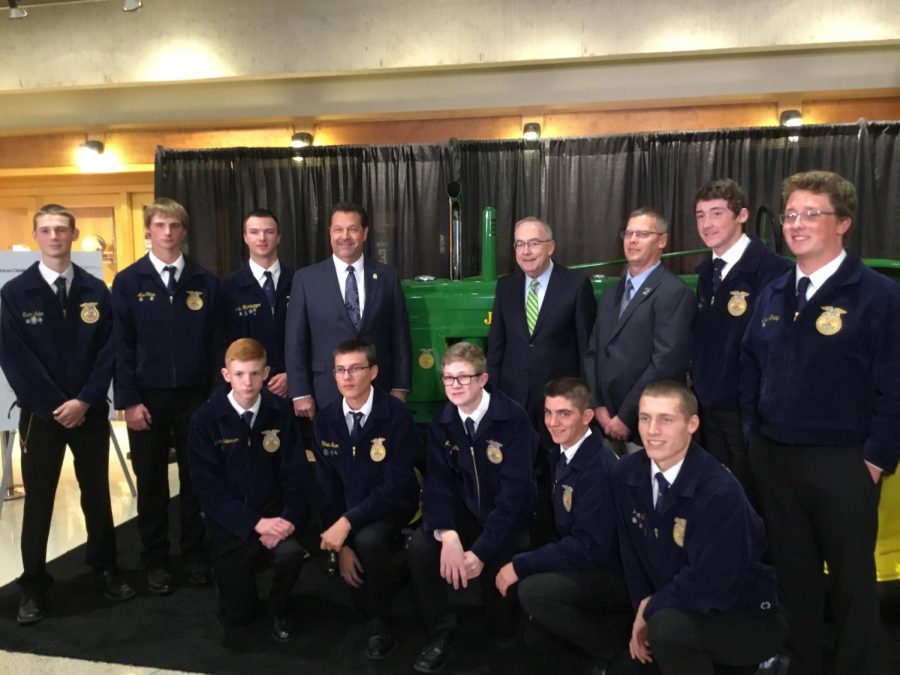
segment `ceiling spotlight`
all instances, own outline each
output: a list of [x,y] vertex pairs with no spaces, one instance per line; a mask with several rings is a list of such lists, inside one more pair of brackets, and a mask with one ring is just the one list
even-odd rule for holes
[[523,139],[526,141],[536,141],[540,139],[541,131],[541,127],[539,123],[535,122],[529,122],[524,125],[523,130]]
[[124,0],[122,9],[126,12],[133,12],[141,9],[142,5],[142,0]]
[[297,132],[292,135],[291,142],[292,147],[297,148],[304,148],[312,145],[314,138],[312,134],[308,132]]
[[21,19],[27,17],[28,13],[25,9],[19,7],[19,4],[18,0],[8,0],[9,10],[9,19]]
[[780,125],[784,127],[797,127],[802,126],[803,123],[800,111],[795,109],[785,109],[780,116]]

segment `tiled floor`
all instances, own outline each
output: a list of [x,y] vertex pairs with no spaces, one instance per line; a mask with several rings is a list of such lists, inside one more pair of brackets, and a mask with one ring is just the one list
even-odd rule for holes
[[[82,544],[86,538],[83,517],[80,506],[80,493],[74,473],[71,452],[67,452],[56,496],[48,546],[48,559],[53,559]],[[0,651],[0,675],[27,673],[78,675],[85,673],[108,675],[149,675],[153,673],[172,672],[153,669]],[[23,506],[23,499],[4,502],[0,519],[0,585],[5,585],[21,574],[20,540]],[[109,475],[111,501],[114,520],[117,525],[136,516],[136,500],[133,496],[111,444]],[[128,448],[126,431],[123,422],[113,422],[113,429],[125,454]],[[170,488],[173,495],[178,493],[177,467],[173,464],[170,468]],[[13,454],[13,469],[15,480],[20,483],[18,439]]]

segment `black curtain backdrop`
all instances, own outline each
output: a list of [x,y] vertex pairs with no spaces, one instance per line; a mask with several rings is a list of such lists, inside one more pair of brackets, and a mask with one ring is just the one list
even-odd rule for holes
[[900,258],[900,229],[896,220],[900,204],[900,122],[865,122],[859,124],[644,134],[537,141],[452,141],[442,144],[387,146],[347,146],[179,151],[159,147],[156,159],[156,195],[174,198],[186,206],[192,220],[188,238],[191,253],[203,265],[223,276],[238,266],[246,256],[241,239],[242,216],[257,206],[275,211],[282,225],[281,257],[289,264],[303,267],[329,255],[328,215],[335,202],[349,200],[363,204],[371,218],[367,254],[397,267],[405,278],[424,274],[448,276],[448,182],[460,182],[465,276],[477,274],[480,261],[479,233],[482,208],[491,205],[497,210],[498,272],[509,271],[514,266],[512,225],[522,217],[535,214],[551,224],[557,244],[556,260],[569,265],[621,257],[621,243],[617,236],[633,208],[653,206],[670,219],[670,251],[702,246],[694,225],[692,201],[696,189],[711,178],[732,177],[749,193],[752,214],[764,206],[777,214],[781,210],[780,183],[797,170],[827,169],[853,180],[859,190],[859,213],[848,240],[849,248],[862,256]]

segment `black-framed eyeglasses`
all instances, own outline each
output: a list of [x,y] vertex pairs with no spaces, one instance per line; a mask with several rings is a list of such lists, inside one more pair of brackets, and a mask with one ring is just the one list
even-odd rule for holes
[[814,221],[823,216],[829,216],[838,215],[833,211],[823,211],[819,209],[809,208],[800,211],[788,211],[778,217],[782,225],[787,224],[792,224],[799,219],[803,222],[809,222]]
[[462,386],[468,386],[474,378],[480,377],[481,373],[477,373],[475,374],[466,374],[454,376],[443,375],[441,379],[444,385],[450,386],[456,383]]
[[619,233],[619,235],[622,240],[626,240],[630,238],[636,238],[640,240],[644,240],[654,235],[658,236],[663,233],[653,231],[643,230],[624,230]]
[[350,376],[354,378],[360,375],[365,370],[372,368],[372,365],[363,366],[359,365],[355,365],[348,367],[334,367],[332,371],[335,377],[342,377],[349,374]]

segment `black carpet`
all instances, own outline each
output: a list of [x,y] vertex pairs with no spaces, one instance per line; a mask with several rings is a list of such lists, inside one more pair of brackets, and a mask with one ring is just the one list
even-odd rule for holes
[[[79,547],[49,564],[49,570],[57,582],[49,592],[47,617],[36,626],[20,627],[14,622],[19,596],[15,583],[0,588],[0,649],[160,668],[213,673],[387,673],[412,672],[412,662],[427,639],[409,583],[400,592],[395,602],[397,647],[384,662],[371,662],[364,656],[367,622],[356,613],[342,580],[325,575],[321,557],[316,555],[304,568],[294,592],[294,605],[299,623],[295,639],[289,644],[278,644],[269,637],[270,624],[263,604],[256,624],[248,628],[223,630],[217,621],[214,589],[197,589],[182,585],[172,596],[160,597],[149,594],[140,566],[138,536],[134,520],[116,528],[124,576],[139,594],[134,600],[120,604],[109,601],[91,587],[89,569],[83,564],[85,547]],[[501,647],[488,636],[478,605],[478,595],[471,589],[459,595],[460,635],[453,657],[442,673],[581,673],[586,665],[578,656],[541,639],[529,629],[523,642]],[[900,673],[900,595],[893,590],[883,605],[884,627],[879,657],[880,673]],[[177,576],[180,567],[176,557],[172,566]],[[2,555],[19,555],[7,548]]]

